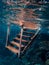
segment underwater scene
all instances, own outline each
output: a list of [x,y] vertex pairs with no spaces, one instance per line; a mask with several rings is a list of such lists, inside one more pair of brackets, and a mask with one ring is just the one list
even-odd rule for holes
[[[7,1],[6,3],[6,0],[4,1],[4,0],[0,2],[0,65],[49,65],[49,2],[47,1],[46,0],[46,4],[40,4],[39,6],[38,2],[33,4],[25,4],[21,2],[19,4],[19,0],[16,1],[18,1],[18,5],[17,3],[15,3],[7,2],[9,1],[11,0],[7,0]],[[6,47],[6,43],[10,42],[9,41],[13,41],[13,40],[19,33],[21,29],[22,28],[18,25],[12,22],[15,20],[18,21],[23,21],[23,20],[27,22],[31,22],[36,23],[40,28],[40,30],[37,35],[33,40],[32,43],[23,55],[22,54],[20,58],[18,58],[18,55],[12,52],[8,49]],[[8,27],[9,25],[7,24],[10,24],[10,28],[9,33],[10,33],[8,39],[8,42],[7,39],[7,35],[8,31],[7,33]],[[16,0],[12,1],[15,2]],[[27,23],[25,24],[29,25]],[[33,33],[34,35],[34,30]],[[29,0],[31,1],[33,0]]]

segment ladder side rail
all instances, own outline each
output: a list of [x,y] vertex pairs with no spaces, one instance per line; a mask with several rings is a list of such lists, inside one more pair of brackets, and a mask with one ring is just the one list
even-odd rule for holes
[[22,52],[22,55],[23,53],[27,48],[29,44],[30,46],[30,44],[32,41],[36,36],[39,32],[40,30],[40,26],[39,29],[37,29],[36,33],[34,35],[31,39],[31,41],[27,44]]
[[6,45],[5,46],[9,45],[8,44],[9,37],[10,33],[10,23],[8,22],[7,26],[8,24],[7,32],[6,41]]
[[21,27],[21,31],[20,38],[20,42],[19,51],[18,56],[19,58],[21,53],[21,49],[22,39],[23,31],[23,27]]

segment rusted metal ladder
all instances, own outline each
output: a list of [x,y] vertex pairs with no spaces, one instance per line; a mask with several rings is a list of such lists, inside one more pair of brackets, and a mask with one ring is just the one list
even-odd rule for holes
[[[31,24],[32,24],[31,22],[27,23],[25,21],[24,26],[21,26],[21,32],[17,35],[18,36],[13,39],[13,41],[10,42],[10,44],[8,44],[8,38],[10,33],[10,24],[8,23],[8,29],[7,29],[6,48],[13,52],[13,53],[18,54],[18,57],[20,57],[22,53],[23,54],[25,50],[28,48],[29,45],[31,45],[32,40],[36,37],[40,29],[40,27],[37,28],[37,30],[35,29],[34,30],[36,30],[36,32],[34,33],[26,30],[33,30],[32,28],[33,26]],[[27,26],[27,25],[29,25]],[[30,24],[29,23],[30,23]],[[31,26],[30,25],[31,25]],[[30,27],[29,26],[30,26]]]

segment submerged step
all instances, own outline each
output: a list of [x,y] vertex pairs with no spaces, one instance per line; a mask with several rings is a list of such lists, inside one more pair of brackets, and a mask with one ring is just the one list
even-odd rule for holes
[[[18,47],[20,47],[20,43],[18,43],[14,41],[12,41],[11,44],[16,45]],[[21,43],[21,47],[24,47],[23,43],[22,45]]]
[[10,46],[6,46],[6,48],[7,48],[11,51],[16,54],[17,53],[19,53],[19,50],[9,45]]
[[37,30],[38,29],[38,25],[35,23],[28,21],[30,22],[24,22],[24,28],[33,30]]
[[[25,35],[21,35],[23,36],[21,37],[30,38],[30,36]],[[18,34],[19,38],[21,34]]]
[[[29,41],[22,39],[22,43],[23,42],[27,43]],[[17,38],[13,39],[16,40],[20,41],[20,38],[15,37]]]
[[24,33],[31,34],[33,34],[33,32],[24,31]]

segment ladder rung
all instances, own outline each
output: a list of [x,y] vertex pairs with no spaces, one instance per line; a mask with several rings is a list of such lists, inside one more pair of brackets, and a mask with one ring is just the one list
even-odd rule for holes
[[[30,38],[30,36],[24,35],[21,36],[23,37]],[[21,34],[18,34],[19,37]]]
[[6,48],[7,48],[14,53],[19,53],[19,50],[9,45],[10,46],[6,46]]
[[[11,44],[15,45],[19,47],[20,47],[20,43],[18,43],[14,41],[12,41]],[[21,44],[21,47],[23,47],[25,46]]]
[[[27,41],[23,39],[22,38],[22,42],[29,42]],[[20,38],[15,37],[17,38],[14,39],[20,41]]]
[[32,32],[24,31],[24,33],[30,34],[34,34]]

